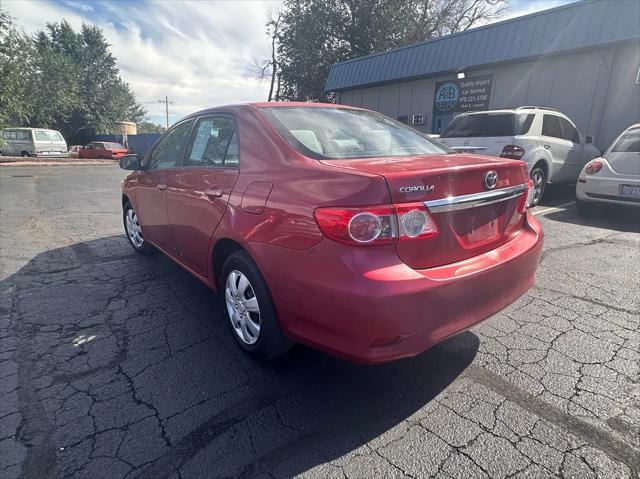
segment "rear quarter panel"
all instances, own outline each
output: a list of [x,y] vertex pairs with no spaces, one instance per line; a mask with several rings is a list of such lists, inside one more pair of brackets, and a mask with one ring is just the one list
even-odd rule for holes
[[[240,173],[230,197],[227,210],[213,236],[211,252],[220,239],[229,238],[241,244],[251,253],[253,243],[268,244],[292,250],[308,250],[324,238],[313,217],[314,210],[321,206],[342,206],[384,204],[391,202],[388,189],[382,176],[371,174],[356,174],[326,166],[295,151],[282,139],[259,112],[257,107],[247,106],[229,112],[236,116],[240,145]],[[243,196],[254,192],[256,183],[267,184],[272,188],[261,188],[267,195],[265,208],[242,208]]]
[[515,144],[525,149],[525,155],[522,160],[527,164],[529,173],[538,162],[543,161],[545,164],[549,173],[549,181],[553,176],[551,165],[553,164],[551,155],[548,150],[544,148],[542,139],[523,136],[519,137],[516,137],[517,140]]

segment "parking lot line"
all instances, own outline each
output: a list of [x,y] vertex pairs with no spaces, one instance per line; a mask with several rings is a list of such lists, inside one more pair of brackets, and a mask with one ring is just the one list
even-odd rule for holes
[[575,204],[575,200],[552,207],[544,208],[540,210],[536,210],[531,213],[534,215],[541,215],[552,212],[559,211],[566,208],[567,207],[572,205]]

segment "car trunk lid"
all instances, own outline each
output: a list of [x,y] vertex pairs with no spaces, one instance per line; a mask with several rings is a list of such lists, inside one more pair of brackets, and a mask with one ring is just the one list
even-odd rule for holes
[[[396,249],[401,260],[413,268],[422,269],[456,262],[491,250],[506,242],[520,231],[523,221],[519,208],[524,198],[527,178],[526,169],[523,162],[466,154],[453,154],[403,158],[387,158],[338,160],[322,161],[326,165],[382,175],[386,180],[394,204],[423,203],[427,205],[439,231],[438,237],[426,240],[397,243]],[[494,172],[498,175],[496,183],[491,189],[484,183],[488,172]]]
[[635,176],[640,176],[640,152],[612,152],[607,155],[607,160],[615,172]]

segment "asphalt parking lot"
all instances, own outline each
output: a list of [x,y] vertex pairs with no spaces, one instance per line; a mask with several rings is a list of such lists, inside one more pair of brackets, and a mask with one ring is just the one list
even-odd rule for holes
[[639,212],[598,209],[587,219],[577,216],[570,188],[557,188],[537,211],[546,233],[546,244],[535,287],[512,306],[469,331],[448,340],[417,357],[380,366],[357,366],[298,345],[286,357],[267,363],[255,363],[241,353],[220,314],[216,296],[164,256],[143,257],[132,252],[121,231],[119,183],[125,174],[114,166],[58,167],[4,167],[0,168],[0,471],[2,479],[60,477],[105,478],[287,477],[348,478],[396,477],[491,478],[619,478],[638,477],[640,465],[640,224]]

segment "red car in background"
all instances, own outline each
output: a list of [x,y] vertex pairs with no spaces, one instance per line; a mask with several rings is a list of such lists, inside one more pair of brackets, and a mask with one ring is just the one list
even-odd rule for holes
[[442,340],[476,324],[513,302],[533,284],[543,242],[541,227],[528,210],[533,190],[525,164],[520,161],[457,153],[406,126],[377,113],[347,106],[301,103],[262,103],[215,108],[192,114],[170,128],[143,159],[129,154],[119,161],[123,169],[134,170],[123,182],[122,197],[124,230],[133,249],[144,254],[157,248],[222,296],[224,316],[238,344],[250,355],[265,359],[282,354],[296,341],[357,362],[376,363],[416,355]]
[[69,147],[68,152],[68,157],[71,158],[79,158],[79,154],[80,150],[84,147],[81,145],[73,145]]
[[122,144],[114,142],[103,142],[95,141],[88,144],[79,150],[79,158],[88,159],[118,159],[125,155],[128,151]]

